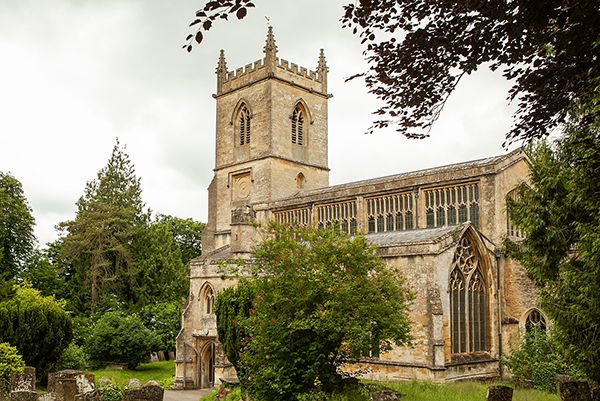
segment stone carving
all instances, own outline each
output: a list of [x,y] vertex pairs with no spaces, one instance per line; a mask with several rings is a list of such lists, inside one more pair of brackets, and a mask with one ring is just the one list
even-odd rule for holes
[[250,205],[243,206],[245,207],[237,208],[232,210],[231,215],[232,224],[243,224],[251,222],[255,219],[255,212]]
[[486,401],[512,401],[513,391],[512,387],[498,385],[500,386],[492,386],[488,387],[486,398]]

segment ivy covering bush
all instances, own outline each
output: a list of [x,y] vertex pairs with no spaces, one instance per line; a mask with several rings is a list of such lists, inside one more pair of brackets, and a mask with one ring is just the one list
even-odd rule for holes
[[21,357],[18,353],[16,348],[7,343],[0,343],[0,396],[8,393],[10,389],[10,380],[11,376],[22,372],[25,365]]
[[513,351],[507,359],[506,364],[513,376],[513,380],[523,383],[529,384],[538,389],[550,392],[556,392],[556,379],[558,374],[567,374],[571,376],[578,377],[582,375],[569,362],[565,352],[561,347],[560,343],[553,334],[548,334],[543,330],[537,327],[533,327],[524,334],[519,349]]

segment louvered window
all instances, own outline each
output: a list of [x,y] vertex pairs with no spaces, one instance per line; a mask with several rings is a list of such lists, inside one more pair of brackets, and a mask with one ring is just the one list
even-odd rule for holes
[[301,105],[297,105],[292,114],[292,143],[294,144],[303,145],[304,135],[304,113]]
[[242,145],[249,144],[251,136],[251,128],[250,113],[246,105],[242,105],[239,114],[239,144]]

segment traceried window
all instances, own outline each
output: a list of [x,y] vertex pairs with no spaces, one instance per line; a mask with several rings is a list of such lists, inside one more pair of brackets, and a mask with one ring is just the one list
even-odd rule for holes
[[538,309],[533,309],[528,315],[525,324],[525,328],[527,332],[531,331],[532,329],[537,327],[543,331],[546,331],[546,320]]
[[426,221],[428,228],[450,225],[455,225],[469,221],[475,226],[479,227],[479,187],[476,183],[464,185],[433,189],[425,191]]
[[251,123],[250,112],[246,105],[242,103],[238,116],[239,132],[238,130],[239,138],[239,144],[242,145],[249,144],[251,137]]
[[367,213],[368,233],[378,232],[412,230],[414,227],[414,222],[413,205],[414,201],[412,192],[396,194],[373,198],[367,200]]
[[207,286],[204,293],[204,302],[205,310],[206,314],[210,314],[214,313],[214,308],[215,296],[214,291],[211,286]]
[[316,207],[317,219],[319,228],[331,228],[338,229],[351,235],[355,235],[357,228],[356,207],[356,203],[353,199],[352,201],[342,202],[333,204],[319,205]]
[[295,108],[292,114],[292,120],[291,139],[293,144],[304,145],[304,126],[305,120],[303,108],[299,103]]
[[457,354],[479,352],[488,350],[488,327],[489,323],[487,303],[488,293],[481,264],[471,240],[464,236],[460,241],[453,259],[449,285],[450,301],[450,320],[452,353]]

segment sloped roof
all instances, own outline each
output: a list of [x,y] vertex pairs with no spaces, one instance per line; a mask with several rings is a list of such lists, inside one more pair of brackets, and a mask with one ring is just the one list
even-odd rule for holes
[[460,232],[464,230],[465,225],[459,225],[457,226],[446,226],[426,229],[422,229],[403,231],[396,231],[377,233],[373,233],[365,235],[368,241],[371,243],[381,247],[408,245],[422,243],[433,243],[455,232]]

